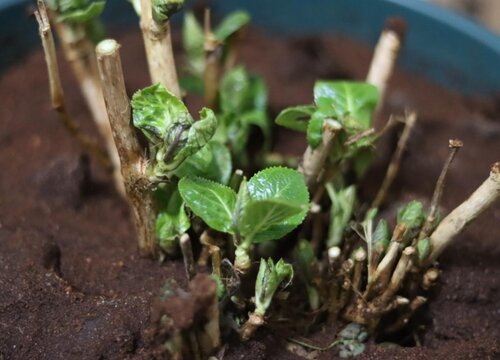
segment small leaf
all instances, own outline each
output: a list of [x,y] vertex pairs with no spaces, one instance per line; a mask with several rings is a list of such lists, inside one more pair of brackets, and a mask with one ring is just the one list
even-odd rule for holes
[[330,225],[327,243],[327,247],[339,246],[342,242],[345,230],[348,224],[351,219],[356,199],[355,186],[350,186],[346,188],[338,190],[338,191],[334,189],[333,185],[330,183],[326,185],[327,191],[332,203],[330,215]]
[[417,241],[417,251],[420,264],[421,263],[422,263],[426,260],[429,255],[431,251],[431,244],[430,239],[427,237],[425,238]]
[[99,16],[103,12],[105,5],[105,1],[98,1],[90,3],[84,7],[79,8],[66,11],[61,11],[61,15],[57,18],[59,22],[82,23],[87,22]]
[[371,125],[372,119],[372,114],[375,108],[379,98],[378,89],[374,86],[366,83],[358,82],[334,81],[317,81],[314,88],[314,99],[318,109],[324,116],[333,118],[339,121],[349,134],[368,129]]
[[239,231],[240,225],[240,219],[242,215],[244,209],[248,204],[251,200],[248,190],[248,186],[246,177],[243,177],[239,187],[235,208],[233,215],[233,228]]
[[156,235],[160,246],[166,253],[170,254],[174,253],[177,247],[177,243],[180,236],[188,230],[190,226],[190,222],[184,208],[184,202],[180,195],[176,184],[171,184],[158,188],[155,192],[155,197],[159,208],[156,223]]
[[187,69],[189,73],[193,75],[202,82],[201,76],[202,77],[205,65],[204,50],[204,34],[203,29],[196,19],[193,13],[190,11],[185,14],[182,34],[183,44],[187,57]]
[[295,131],[306,132],[308,128],[308,124],[311,117],[315,110],[315,107],[311,105],[302,105],[298,106],[292,107],[282,110],[275,120],[276,124]]
[[247,12],[243,11],[235,11],[224,18],[223,20],[217,27],[214,31],[215,36],[219,41],[224,42],[227,38],[233,34],[238,31],[250,21],[250,16]]
[[154,20],[158,23],[162,25],[166,23],[170,18],[173,15],[181,10],[184,4],[184,0],[152,0],[152,16]]
[[232,221],[236,200],[236,193],[228,187],[202,178],[193,178],[185,177],[179,181],[179,190],[182,197],[191,210],[198,216],[208,225],[215,230],[228,233],[232,233]]
[[302,174],[295,170],[281,167],[271,167],[263,170],[254,175],[248,182],[248,190],[251,198],[255,200],[261,200],[276,199],[301,208],[303,210],[279,224],[273,225],[264,232],[257,235],[254,240],[258,242],[273,239],[279,239],[291,231],[303,221],[307,212],[307,207],[309,200],[309,194]]
[[190,156],[175,170],[174,174],[180,178],[188,176],[192,176],[199,177],[215,181],[223,184],[227,184],[231,176],[232,170],[232,166],[231,155],[226,146],[216,141],[210,140],[202,149]]
[[423,223],[425,219],[425,216],[423,208],[423,204],[420,201],[414,200],[404,206],[398,209],[397,216],[397,224],[404,223],[407,225],[409,231],[413,229],[419,228]]
[[256,280],[255,287],[255,301],[256,307],[255,312],[260,315],[264,316],[271,303],[276,291],[282,282],[286,281],[285,287],[292,281],[294,273],[292,265],[285,263],[281,258],[275,265],[272,259],[265,260],[261,258],[259,270]]
[[372,236],[372,242],[373,248],[380,252],[382,252],[386,250],[390,242],[390,236],[389,227],[386,221],[383,219],[378,223]]
[[320,145],[322,141],[323,127],[325,119],[320,113],[317,112],[312,115],[311,119],[308,124],[307,131],[307,140],[309,145],[314,149]]

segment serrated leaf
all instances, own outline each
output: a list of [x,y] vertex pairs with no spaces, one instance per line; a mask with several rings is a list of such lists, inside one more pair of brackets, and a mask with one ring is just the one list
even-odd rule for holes
[[199,177],[215,181],[223,184],[227,184],[231,176],[232,170],[232,164],[231,155],[226,146],[216,141],[211,140],[202,148],[197,152],[189,157],[175,170],[174,174],[180,178],[188,176],[192,176]]
[[226,16],[223,20],[217,27],[214,31],[215,36],[219,41],[224,42],[227,38],[233,34],[238,31],[250,21],[250,16],[247,12],[243,11],[236,11]]
[[273,239],[279,239],[291,231],[303,221],[307,212],[307,207],[309,200],[309,194],[302,174],[295,170],[287,168],[277,167],[272,167],[261,171],[256,174],[249,180],[248,185],[249,193],[252,199],[257,200],[277,199],[302,208],[302,211],[279,224],[272,226],[255,237],[254,241],[258,242]]
[[168,176],[169,172],[174,170],[188,157],[200,150],[213,136],[217,127],[217,120],[212,110],[204,108],[200,111],[200,120],[195,122],[182,102],[159,83],[134,93],[132,100],[133,118],[134,126],[140,129],[152,144],[152,155],[155,159],[154,170],[154,175],[159,177]]
[[82,8],[72,10],[68,10],[61,13],[62,14],[58,17],[58,21],[62,22],[79,23],[85,23],[99,16],[103,12],[105,5],[105,1],[95,1],[97,2],[92,2]]
[[236,193],[228,187],[202,178],[193,178],[185,177],[179,181],[179,190],[182,197],[190,209],[206,223],[215,230],[228,233],[232,233],[232,221],[236,200]]
[[246,177],[243,177],[238,190],[237,198],[235,208],[233,215],[233,229],[240,229],[240,219],[242,215],[243,210],[248,204],[251,200],[248,190],[248,185]]
[[285,201],[273,199],[268,199],[264,200],[252,200],[244,207],[239,222],[239,229],[241,234],[245,239],[249,239],[253,242],[276,239],[280,237],[283,227],[294,217],[303,213],[303,207],[295,205]]
[[326,117],[332,117],[340,122],[349,134],[368,129],[371,125],[372,119],[372,114],[378,101],[379,96],[377,88],[373,85],[361,82],[333,81],[317,81],[314,87],[314,100],[319,111]]
[[275,120],[275,123],[286,128],[297,131],[303,132],[307,131],[309,121],[311,117],[315,110],[315,107],[311,105],[303,105],[299,106],[292,107],[282,110]]
[[177,184],[171,184],[158,188],[155,192],[155,196],[158,206],[158,215],[156,221],[156,235],[160,246],[165,252],[170,254],[174,252],[177,247],[177,243],[180,236],[188,230],[190,226],[190,222],[184,208],[184,202],[177,188]]

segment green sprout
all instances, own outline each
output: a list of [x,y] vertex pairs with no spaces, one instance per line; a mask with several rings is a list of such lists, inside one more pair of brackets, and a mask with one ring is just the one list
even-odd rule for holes
[[294,256],[300,271],[298,273],[300,278],[305,285],[308,297],[309,304],[312,310],[317,310],[320,303],[320,296],[317,288],[315,284],[315,269],[318,264],[318,260],[314,254],[313,247],[309,241],[301,239],[297,245],[294,252]]
[[292,281],[294,273],[292,265],[285,263],[281,258],[275,265],[272,259],[265,260],[261,259],[258,273],[255,285],[255,311],[249,315],[249,319],[243,326],[241,330],[241,336],[243,340],[247,340],[252,336],[256,329],[264,323],[264,317],[270,306],[274,296],[280,285],[283,287],[287,287]]
[[215,230],[233,235],[236,251],[235,267],[242,272],[247,272],[251,267],[250,252],[253,244],[281,238],[302,223],[307,212],[309,197],[302,175],[295,170],[284,168],[277,167],[265,169],[255,175],[248,181],[242,180],[238,193],[226,186],[206,179],[187,177],[180,180],[179,185],[180,194],[190,209],[208,225]]
[[332,204],[330,215],[330,226],[327,243],[328,248],[340,245],[344,236],[344,233],[348,226],[348,225],[352,218],[356,197],[355,186],[350,186],[336,191],[332,184],[330,183],[325,185]]

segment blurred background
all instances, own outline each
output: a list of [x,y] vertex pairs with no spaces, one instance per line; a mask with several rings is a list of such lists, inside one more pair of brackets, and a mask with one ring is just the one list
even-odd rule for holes
[[429,1],[449,8],[453,10],[470,16],[482,23],[487,27],[499,34],[500,34],[500,0],[429,0]]

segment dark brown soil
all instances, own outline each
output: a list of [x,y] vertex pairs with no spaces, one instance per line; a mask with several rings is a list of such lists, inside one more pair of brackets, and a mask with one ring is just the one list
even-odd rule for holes
[[[161,264],[139,258],[126,204],[113,189],[110,177],[82,155],[80,149],[64,131],[50,107],[43,56],[39,52],[25,59],[0,79],[0,170],[0,359],[142,359],[151,357],[152,349],[145,344],[144,331],[149,325],[151,305],[166,280],[173,277],[185,287],[184,270],[180,261]],[[426,327],[419,347],[391,349],[371,344],[362,359],[500,359],[500,241],[499,236],[500,206],[496,205],[467,230],[443,256],[441,285],[436,291],[419,324]],[[419,110],[419,119],[400,173],[389,200],[395,204],[413,197],[428,199],[447,153],[447,139],[455,137],[462,139],[465,144],[451,170],[442,206],[448,211],[464,199],[487,176],[491,163],[500,160],[500,107],[498,101],[474,101],[444,90],[419,77],[398,71],[392,80],[383,120],[389,112],[402,113],[406,108]],[[334,37],[316,37],[285,42],[250,32],[241,50],[242,61],[253,71],[265,75],[270,89],[271,116],[287,106],[311,102],[313,82],[318,78],[338,78],[361,79],[365,76],[372,52],[365,46]],[[255,340],[244,344],[231,342],[223,359],[297,359],[295,355],[287,352],[281,334],[263,330]],[[140,36],[136,32],[118,36],[122,45],[122,58],[129,92],[146,85],[148,79]],[[63,65],[66,96],[69,109],[84,129],[96,133],[72,78]],[[381,155],[367,177],[362,190],[365,197],[371,198],[379,185],[396,137],[393,133],[381,144]],[[303,152],[303,142],[295,134],[283,131],[276,134],[280,149],[297,154]],[[309,341],[320,346],[327,346],[336,337],[332,328],[311,335]],[[324,359],[336,358],[333,350],[321,355]],[[199,100],[190,99],[193,109],[199,106]]]

